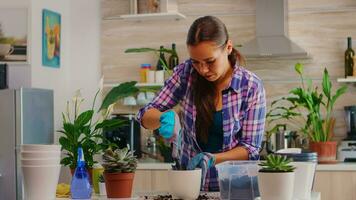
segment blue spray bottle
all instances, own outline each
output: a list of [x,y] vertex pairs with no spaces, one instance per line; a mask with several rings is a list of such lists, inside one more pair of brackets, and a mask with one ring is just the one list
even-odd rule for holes
[[78,153],[77,166],[73,175],[71,183],[71,195],[72,199],[90,199],[92,191],[91,184],[90,184],[88,171],[87,171],[85,162],[82,148],[80,146],[78,149]]

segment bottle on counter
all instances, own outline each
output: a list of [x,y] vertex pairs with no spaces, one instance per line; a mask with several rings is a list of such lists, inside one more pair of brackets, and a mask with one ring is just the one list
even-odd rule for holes
[[79,146],[78,151],[77,166],[73,175],[71,183],[71,198],[74,199],[89,199],[91,198],[92,190],[89,178],[89,175],[86,166],[84,158],[83,149]]
[[352,48],[352,41],[351,37],[348,37],[347,40],[347,50],[345,52],[345,78],[347,78],[349,76],[353,76],[354,61],[353,58],[355,55],[355,53],[353,49]]
[[163,70],[165,69],[164,64],[167,68],[168,67],[167,65],[167,61],[166,61],[163,49],[164,49],[164,46],[160,46],[160,54],[157,64],[156,69],[157,71],[162,70]]
[[146,83],[147,81],[147,74],[150,69],[151,71],[151,65],[149,64],[141,64],[140,73],[140,82],[142,83]]
[[170,57],[169,58],[169,69],[172,69],[179,64],[179,58],[176,51],[176,44],[174,43],[172,43],[172,53]]

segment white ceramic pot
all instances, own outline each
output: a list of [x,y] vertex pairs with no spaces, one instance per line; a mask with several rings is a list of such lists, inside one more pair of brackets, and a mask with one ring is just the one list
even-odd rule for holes
[[21,159],[21,161],[22,165],[27,166],[35,166],[52,165],[60,165],[60,158],[55,158],[53,159]]
[[105,182],[99,182],[99,194],[102,196],[106,196],[107,194],[106,193],[106,189]]
[[54,165],[52,166],[22,166],[23,178],[24,189],[25,195],[25,200],[46,200],[55,199],[56,189],[58,182],[61,165]]
[[294,186],[294,180],[295,174],[294,172],[282,173],[258,172],[258,181],[259,189],[261,197],[262,200],[292,200],[293,196]]
[[22,152],[29,151],[46,151],[44,152],[51,151],[55,151],[57,152],[61,150],[61,146],[59,145],[50,145],[34,144],[24,144],[22,145],[21,146],[21,150]]
[[168,175],[169,179],[168,179],[170,191],[175,197],[188,200],[191,199],[197,199],[200,193],[201,181],[202,173],[201,169],[196,169],[194,170],[170,170],[168,171]]
[[23,151],[25,152],[21,152],[21,158],[24,159],[46,159],[51,158],[53,159],[60,158],[61,153],[59,150],[58,152],[52,151]]
[[312,189],[315,172],[316,167],[316,163],[308,162],[292,162],[291,164],[295,167],[297,168],[293,171],[295,171],[294,194],[294,198],[300,199],[302,200],[306,199],[310,199],[311,195],[311,191]]

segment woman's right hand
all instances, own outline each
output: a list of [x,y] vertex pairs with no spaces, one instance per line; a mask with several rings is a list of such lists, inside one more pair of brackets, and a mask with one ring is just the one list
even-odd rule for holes
[[160,116],[160,123],[159,132],[160,134],[163,138],[168,139],[172,137],[174,133],[175,119],[175,112],[172,110],[165,112]]

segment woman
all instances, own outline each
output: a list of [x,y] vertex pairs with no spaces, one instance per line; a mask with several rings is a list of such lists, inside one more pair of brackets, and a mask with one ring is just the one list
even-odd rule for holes
[[[205,16],[194,21],[189,30],[186,43],[190,59],[175,67],[173,75],[166,81],[164,87],[153,101],[140,110],[137,117],[143,127],[150,129],[159,129],[160,134],[167,139],[176,138],[181,139],[179,158],[181,165],[191,169],[198,167],[203,170],[202,191],[219,191],[216,169],[213,165],[229,160],[255,160],[259,158],[259,151],[263,135],[266,109],[264,88],[260,79],[254,74],[241,67],[242,57],[233,47],[232,42],[229,38],[226,27],[218,18],[211,16]],[[182,114],[182,127],[180,135],[176,136],[175,126],[178,122],[172,109],[177,104],[181,104]]]

